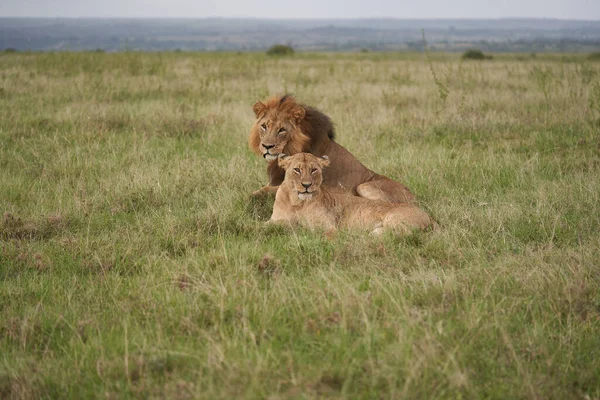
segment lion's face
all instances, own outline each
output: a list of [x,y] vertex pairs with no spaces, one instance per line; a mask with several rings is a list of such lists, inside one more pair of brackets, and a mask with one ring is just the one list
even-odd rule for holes
[[309,153],[299,153],[293,156],[287,156],[282,153],[279,157],[278,165],[285,170],[285,182],[292,185],[293,190],[296,191],[300,200],[308,200],[319,192],[323,180],[322,169],[330,164],[330,162],[327,156],[317,157]]
[[269,161],[275,159],[282,153],[295,129],[295,126],[286,118],[282,118],[278,115],[270,115],[260,119],[257,123],[259,131],[260,140],[260,144],[259,148],[264,158]]
[[277,159],[278,155],[283,153],[290,154],[294,154],[301,151],[308,139],[301,131],[299,127],[299,123],[305,116],[306,111],[303,107],[295,102],[293,98],[284,96],[282,99],[277,98],[267,101],[266,104],[259,101],[252,106],[257,119],[252,128],[250,138],[250,145],[255,152],[263,156],[263,158],[269,161]]

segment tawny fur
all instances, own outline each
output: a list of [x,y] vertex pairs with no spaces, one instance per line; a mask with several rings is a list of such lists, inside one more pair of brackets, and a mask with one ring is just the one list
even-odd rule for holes
[[[269,181],[268,185],[255,192],[255,195],[275,192],[284,179],[284,170],[278,166],[276,158],[279,154],[293,155],[302,152],[310,153],[316,156],[328,155],[333,165],[324,172],[324,187],[339,190],[369,199],[399,203],[414,202],[414,197],[408,188],[400,183],[369,170],[342,146],[334,141],[335,137],[334,127],[329,117],[312,107],[297,103],[292,96],[287,95],[282,97],[273,97],[263,102],[259,101],[252,105],[256,118],[250,132],[249,143],[251,150],[270,161],[267,170]],[[265,145],[274,147],[270,149],[264,148]]]
[[323,168],[329,165],[329,159],[320,158],[307,153],[300,153],[293,156],[280,156],[278,163],[285,171],[285,177],[276,194],[271,223],[281,223],[298,224],[311,228],[318,228],[331,232],[340,228],[369,230],[375,233],[380,233],[384,230],[389,229],[403,233],[415,229],[425,229],[433,226],[433,222],[426,212],[413,205],[405,203],[401,204],[387,202],[380,200],[370,200],[343,192],[329,189],[323,186]]

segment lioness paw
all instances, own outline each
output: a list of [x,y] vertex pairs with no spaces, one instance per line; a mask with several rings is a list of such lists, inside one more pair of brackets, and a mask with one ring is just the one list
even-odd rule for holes
[[371,231],[371,234],[375,236],[380,236],[384,233],[385,229],[385,228],[381,226],[376,228]]

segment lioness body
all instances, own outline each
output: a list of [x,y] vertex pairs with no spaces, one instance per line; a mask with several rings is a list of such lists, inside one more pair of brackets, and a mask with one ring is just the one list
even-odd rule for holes
[[335,135],[333,125],[328,117],[313,107],[297,104],[292,96],[273,97],[264,103],[260,102],[255,103],[253,108],[257,118],[251,129],[249,142],[251,149],[269,161],[267,171],[270,183],[255,193],[275,192],[284,179],[285,171],[278,166],[276,159],[279,154],[293,155],[302,152],[310,153],[316,156],[328,155],[333,166],[325,171],[323,185],[327,188],[339,190],[373,200],[383,200],[396,203],[413,202],[414,197],[408,188],[398,182],[376,173],[367,168],[342,146],[334,141]]
[[378,233],[385,229],[392,229],[404,231],[417,228],[424,229],[432,225],[430,217],[423,211],[411,204],[399,204],[378,200],[371,200],[351,195],[347,193],[328,189],[322,186],[325,171],[323,167],[329,165],[329,160],[321,159],[306,153],[301,153],[291,157],[282,157],[279,161],[280,166],[286,170],[285,178],[276,195],[271,222],[284,222],[292,224],[298,224],[311,228],[319,228],[329,231],[340,229],[365,229]]

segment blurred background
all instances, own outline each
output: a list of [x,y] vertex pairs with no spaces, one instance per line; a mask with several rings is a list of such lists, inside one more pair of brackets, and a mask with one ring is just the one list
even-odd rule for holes
[[492,52],[567,52],[592,51],[600,48],[600,2],[591,0],[540,0],[480,2],[475,0],[406,2],[388,0],[368,1],[316,1],[287,2],[272,0],[257,2],[234,0],[219,1],[163,0],[148,2],[140,0],[119,1],[35,0],[3,0],[0,4],[0,49],[22,51],[56,51],[93,50],[110,52],[129,50],[158,51],[262,51],[276,44],[284,44],[301,51],[418,51],[424,48],[423,31],[430,50],[457,51],[474,48]]

